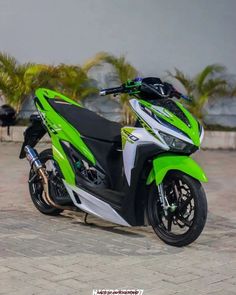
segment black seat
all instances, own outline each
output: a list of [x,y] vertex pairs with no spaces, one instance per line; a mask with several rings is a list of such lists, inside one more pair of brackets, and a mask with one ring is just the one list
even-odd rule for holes
[[85,108],[76,106],[71,104],[63,103],[60,101],[49,99],[48,101],[52,107],[56,110],[56,112],[60,114],[72,125],[78,130],[80,134],[86,137],[93,138],[100,140],[112,142],[121,142],[121,125],[118,123],[110,121]]

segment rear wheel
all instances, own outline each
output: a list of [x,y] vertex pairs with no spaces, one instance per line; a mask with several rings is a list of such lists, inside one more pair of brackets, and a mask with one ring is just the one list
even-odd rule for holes
[[[35,172],[32,168],[30,171],[29,178],[30,180],[33,179],[33,181],[29,183],[29,187],[31,198],[36,208],[42,213],[47,215],[51,215],[55,216],[60,214],[64,210],[53,207],[49,205],[45,202],[43,198],[43,194],[44,192],[42,183],[40,179],[36,174],[35,176]],[[39,158],[41,162],[45,167],[48,173],[52,173],[53,165],[53,161],[52,150],[50,149],[46,149],[48,150],[45,150],[39,154]],[[52,193],[56,190],[51,190]]]
[[207,216],[207,202],[204,190],[200,182],[185,174],[180,172],[172,172],[163,180],[163,187],[164,193],[171,207],[165,211],[163,208],[156,184],[153,183],[150,189],[148,201],[148,207],[147,209],[149,221],[155,232],[161,240],[170,245],[179,247],[188,245],[198,238],[204,227]]

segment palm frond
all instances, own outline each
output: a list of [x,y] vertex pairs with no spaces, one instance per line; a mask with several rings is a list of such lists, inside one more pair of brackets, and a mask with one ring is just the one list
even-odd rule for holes
[[80,101],[89,96],[92,95],[98,94],[98,89],[95,87],[87,87],[80,89],[79,98],[78,100]]
[[121,82],[122,83],[126,82],[128,79],[132,79],[136,77],[137,75],[137,70],[128,62],[127,61],[124,55],[122,55],[119,57],[117,57],[113,55],[106,52],[101,52],[97,54],[83,65],[83,69],[87,72],[93,67],[101,65],[102,63],[106,63],[111,64],[114,68]]
[[93,93],[97,93],[98,89],[94,87],[91,87],[90,82],[90,80],[87,74],[83,68],[77,65],[76,66],[70,65],[61,64],[57,67],[58,75],[58,83],[60,84],[60,88],[62,89],[64,93],[66,93],[73,99],[80,100]]
[[88,72],[88,71],[94,67],[100,66],[102,63],[106,61],[106,60],[109,56],[109,54],[105,52],[100,52],[98,53],[93,57],[88,60],[83,64],[82,68],[87,74]]
[[5,73],[1,73],[0,71],[0,87],[1,91],[6,98],[7,102],[9,102],[9,101],[8,97],[9,98],[13,95],[12,82],[8,75]]
[[137,70],[128,62],[127,61],[124,55],[119,56],[121,57],[116,57],[112,55],[108,55],[105,60],[105,62],[110,63],[115,69],[118,75],[121,82],[122,83],[126,82],[128,79],[132,79],[136,77],[138,74]]
[[[204,107],[208,101],[210,99],[221,96],[228,96],[233,94],[232,90],[229,86],[229,80],[230,76],[225,75],[227,69],[223,66],[218,64],[213,64],[204,68],[196,77],[191,79],[187,78],[185,74],[180,71],[176,69],[176,74],[170,74],[170,76],[176,79],[184,86],[187,91],[189,96],[190,93],[193,99],[190,103],[185,103],[187,107],[193,114],[199,118],[202,118],[204,115]],[[235,93],[236,96],[236,90]]]
[[214,78],[216,79],[209,79],[202,87],[202,92],[208,95],[209,96],[215,96],[230,95],[230,91],[228,87],[227,81],[223,80],[225,79],[218,78]]
[[0,52],[0,71],[3,72],[11,74],[14,74],[15,72],[15,70],[18,64],[17,60],[12,56],[6,53],[2,52]]
[[208,79],[213,77],[213,76],[217,74],[221,74],[225,72],[226,68],[223,66],[219,64],[211,64],[213,65],[209,65],[204,68],[203,71],[198,74],[195,79],[197,88],[200,93],[201,91],[202,93],[204,84],[207,80]]
[[173,74],[169,71],[167,72],[168,76],[169,76],[175,79],[180,82],[185,89],[187,94],[187,95],[191,95],[195,87],[194,82],[193,80],[186,75],[181,71],[179,69],[175,68],[175,73]]
[[[108,63],[108,64],[112,65],[121,83],[123,83],[130,79],[137,77],[138,73],[134,66],[127,61],[125,56],[121,54],[120,58],[106,52],[101,52],[97,54],[92,58],[85,63],[82,68],[86,73],[92,68],[100,65],[104,63]],[[123,107],[123,118],[125,123],[128,124],[132,121],[134,120],[134,118],[130,109],[128,106],[127,102],[128,100],[128,96],[124,94],[123,93],[120,97],[120,101]]]

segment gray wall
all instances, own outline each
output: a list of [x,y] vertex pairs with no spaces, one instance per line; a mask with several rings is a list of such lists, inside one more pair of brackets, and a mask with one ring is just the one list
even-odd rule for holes
[[[117,55],[126,53],[128,60],[135,65],[142,75],[154,75],[165,76],[165,71],[176,67],[183,70],[191,75],[195,74],[208,64],[217,62],[226,65],[231,73],[236,74],[236,40],[235,36],[236,22],[236,0],[86,0],[0,0],[0,51],[5,51],[15,56],[20,62],[30,61],[41,63],[82,63],[99,51],[107,51]],[[211,115],[210,120],[222,116],[218,113],[226,113],[224,124],[231,120],[230,126],[236,124],[236,109],[235,102],[225,101],[210,109]]]
[[118,0],[0,0],[0,49],[14,55],[21,61],[32,61],[42,63],[57,63],[61,62],[80,63],[99,51],[104,50],[117,54],[126,54],[129,60],[145,75],[159,75],[163,76],[165,71],[177,67],[189,73],[195,73],[208,64],[216,62],[225,64],[231,72],[236,73],[236,40],[235,36],[236,20],[236,0]]

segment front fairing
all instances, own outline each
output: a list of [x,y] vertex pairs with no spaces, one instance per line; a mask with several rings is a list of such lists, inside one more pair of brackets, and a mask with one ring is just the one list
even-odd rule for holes
[[164,134],[178,139],[194,146],[196,151],[199,147],[203,137],[203,129],[200,124],[189,112],[183,105],[178,102],[168,99],[153,101],[140,100],[132,99],[130,103],[142,125],[146,128],[145,124],[148,124],[150,130],[151,129],[160,139],[165,142],[162,136]]

